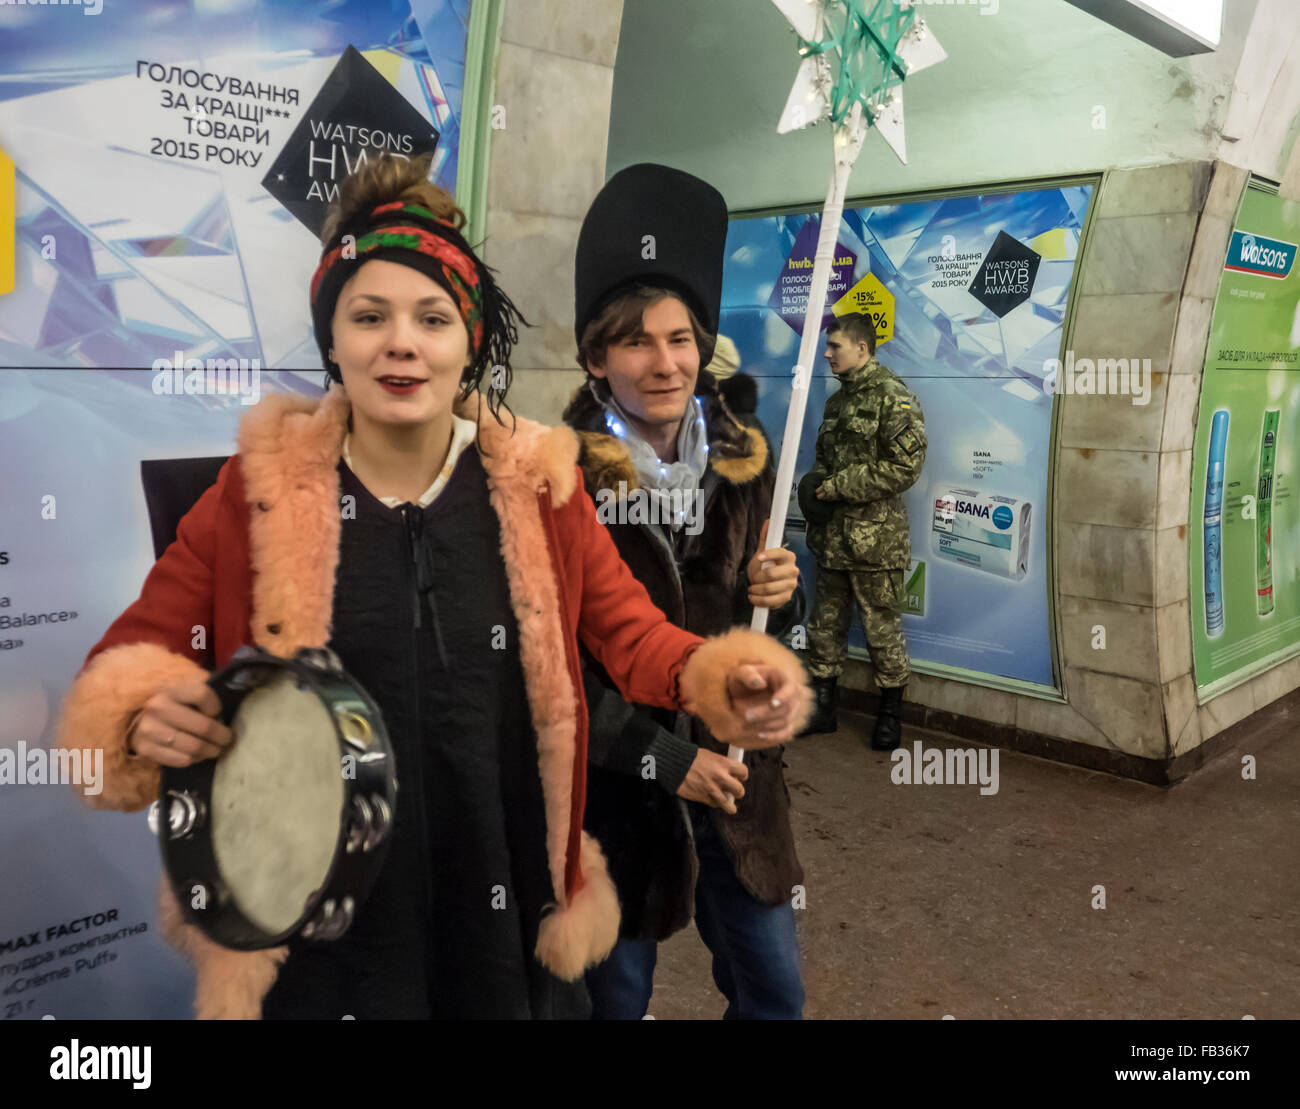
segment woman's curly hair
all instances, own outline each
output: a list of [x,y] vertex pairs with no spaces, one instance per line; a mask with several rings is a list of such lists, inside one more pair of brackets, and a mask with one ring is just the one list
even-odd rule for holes
[[[408,159],[385,153],[367,160],[344,180],[324,222],[320,238],[324,250],[330,250],[345,233],[361,230],[374,208],[394,202],[419,204],[444,224],[438,233],[470,259],[478,271],[483,317],[483,340],[462,380],[461,400],[479,389],[485,372],[491,370],[487,401],[488,408],[501,424],[500,409],[511,411],[504,401],[512,380],[510,358],[513,347],[518,343],[518,326],[529,324],[495,280],[494,274],[464,238],[465,214],[448,191],[428,179],[433,157],[431,153]],[[342,381],[336,369],[329,369],[331,380]]]

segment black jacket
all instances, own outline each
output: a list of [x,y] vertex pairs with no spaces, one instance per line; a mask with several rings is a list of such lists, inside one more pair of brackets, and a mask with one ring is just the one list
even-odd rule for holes
[[349,674],[371,693],[383,713],[400,781],[392,843],[375,885],[345,937],[330,942],[293,938],[287,959],[262,1004],[265,1019],[533,1019],[586,1017],[590,1008],[581,982],[560,982],[534,958],[539,922],[552,896],[545,845],[544,802],[505,567],[498,554],[501,538],[480,457],[466,449],[441,494],[427,507],[389,508],[374,497],[343,462],[338,463],[341,493],[353,496],[356,512],[343,522],[330,643]]

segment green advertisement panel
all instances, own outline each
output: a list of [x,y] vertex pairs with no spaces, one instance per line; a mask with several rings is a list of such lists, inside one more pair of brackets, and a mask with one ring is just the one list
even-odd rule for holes
[[1207,354],[1193,458],[1190,588],[1196,682],[1204,699],[1300,651],[1300,501],[1296,494],[1297,463],[1300,459],[1300,274],[1295,262],[1300,235],[1300,204],[1251,188],[1244,197],[1222,272]]

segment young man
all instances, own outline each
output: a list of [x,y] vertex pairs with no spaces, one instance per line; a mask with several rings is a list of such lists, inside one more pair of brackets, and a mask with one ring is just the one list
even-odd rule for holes
[[[580,462],[588,489],[625,562],[669,618],[704,637],[750,622],[753,604],[776,609],[769,632],[779,633],[799,575],[790,550],[762,550],[775,471],[761,435],[733,419],[719,400],[712,378],[700,369],[712,356],[717,331],[727,214],[722,196],[701,180],[663,166],[638,165],[617,173],[594,200],[579,237],[576,271],[576,327],[580,363],[589,375],[564,414],[583,440]],[[620,939],[608,960],[587,974],[596,1019],[638,1019],[646,1015],[659,942],[694,919],[712,954],[714,979],[728,1001],[728,1018],[798,1018],[803,995],[791,900],[803,878],[790,829],[780,747],[747,752],[744,765],[725,758],[726,747],[684,715],[626,704],[594,661],[587,659],[590,731],[587,827],[604,845],[623,911]]]
[[818,434],[814,471],[821,479],[812,494],[819,503],[804,511],[809,521],[807,540],[818,566],[813,610],[808,629],[807,669],[813,681],[817,709],[804,734],[835,732],[837,725],[835,706],[836,685],[847,655],[847,638],[855,599],[860,609],[881,699],[870,745],[876,750],[893,750],[900,743],[902,695],[910,673],[900,611],[903,598],[903,576],[910,563],[909,524],[901,496],[921,474],[927,443],[921,406],[907,388],[875,355],[876,335],[869,315],[851,314],[837,318],[827,330],[826,359],[841,388],[829,398]]

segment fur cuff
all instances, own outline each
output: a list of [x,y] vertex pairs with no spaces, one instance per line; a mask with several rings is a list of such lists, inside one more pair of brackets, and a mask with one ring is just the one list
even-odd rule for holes
[[811,712],[811,695],[803,666],[796,655],[774,639],[746,628],[735,628],[725,634],[708,639],[689,656],[680,676],[680,689],[683,708],[700,718],[718,741],[743,747],[749,745],[762,746],[739,741],[745,739],[745,725],[739,714],[733,709],[727,690],[727,674],[737,666],[747,664],[775,666],[783,671],[795,682],[797,690],[794,712],[794,735],[801,731]]
[[165,877],[160,884],[158,899],[159,924],[165,940],[195,966],[197,974],[195,1013],[197,1019],[260,1020],[262,1002],[274,982],[280,965],[288,955],[288,947],[251,951],[241,951],[225,948],[208,939],[199,928],[185,922],[179,905]]
[[53,746],[68,749],[103,749],[104,777],[102,793],[84,796],[86,801],[95,808],[135,812],[156,799],[159,785],[159,766],[151,760],[128,754],[125,740],[134,717],[159,686],[189,679],[207,680],[208,672],[194,661],[154,643],[137,643],[110,648],[97,655],[70,687],[64,702]]
[[604,857],[598,843],[584,831],[581,838],[581,863],[583,886],[565,906],[555,908],[541,921],[535,953],[541,964],[563,981],[576,981],[586,969],[603,961],[612,950],[618,938],[620,911],[616,892],[608,873]]

